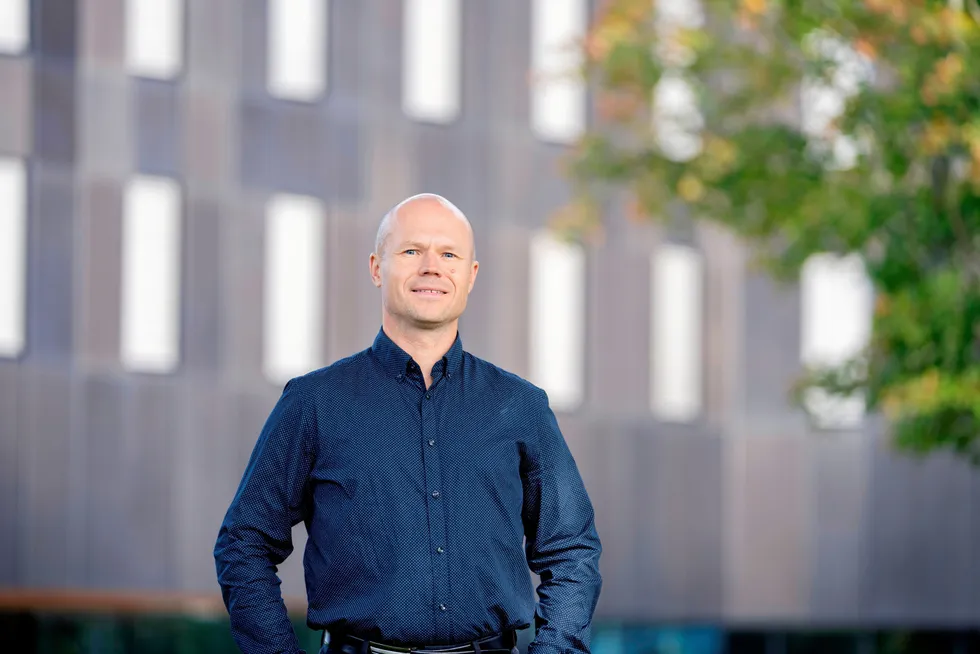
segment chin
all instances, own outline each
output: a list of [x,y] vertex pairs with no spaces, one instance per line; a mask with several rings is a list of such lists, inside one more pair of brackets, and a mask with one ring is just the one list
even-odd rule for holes
[[444,326],[456,320],[459,316],[445,315],[429,315],[417,313],[411,317],[418,328],[425,329],[436,329]]

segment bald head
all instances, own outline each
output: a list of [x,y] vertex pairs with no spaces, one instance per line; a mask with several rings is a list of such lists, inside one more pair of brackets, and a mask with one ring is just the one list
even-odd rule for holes
[[472,259],[476,259],[475,241],[470,223],[463,212],[445,197],[432,193],[421,193],[403,200],[389,210],[381,220],[376,236],[375,251],[378,257],[383,257],[386,244],[393,227],[393,223],[403,209],[408,210],[423,210],[427,207],[447,211],[465,224],[470,235]]

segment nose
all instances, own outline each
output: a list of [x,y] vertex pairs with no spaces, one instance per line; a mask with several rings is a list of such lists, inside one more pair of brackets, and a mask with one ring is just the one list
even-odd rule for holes
[[439,258],[437,253],[430,251],[426,251],[421,258],[420,265],[420,274],[427,275],[441,275],[441,271],[439,268]]

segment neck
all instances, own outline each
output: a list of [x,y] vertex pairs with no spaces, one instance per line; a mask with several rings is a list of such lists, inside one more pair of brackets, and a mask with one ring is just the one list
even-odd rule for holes
[[406,325],[385,314],[382,318],[382,327],[385,333],[394,343],[411,356],[421,369],[427,386],[432,382],[431,373],[433,365],[444,356],[452,346],[456,339],[458,331],[458,320],[434,329],[420,329],[410,325]]

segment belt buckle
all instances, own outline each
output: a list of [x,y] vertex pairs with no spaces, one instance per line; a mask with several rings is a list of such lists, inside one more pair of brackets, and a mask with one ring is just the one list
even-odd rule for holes
[[369,651],[373,654],[410,654],[413,652],[419,651],[417,650],[401,648],[395,649],[378,645],[374,643],[369,643]]

